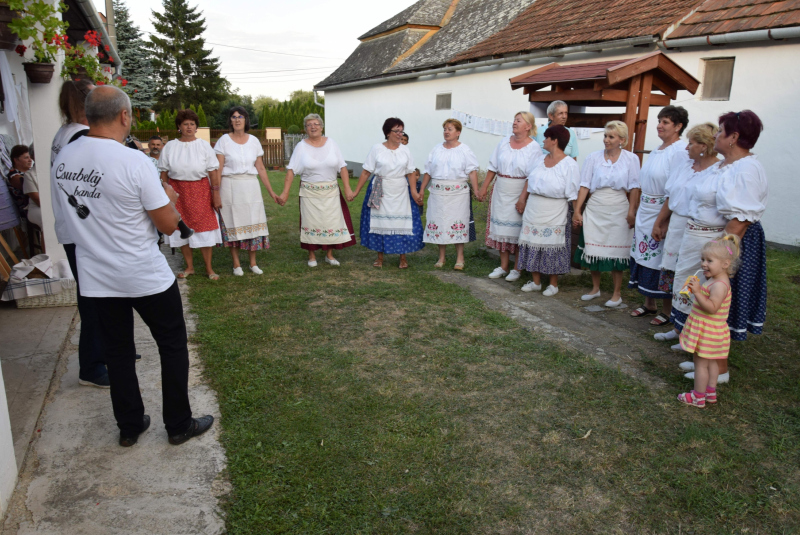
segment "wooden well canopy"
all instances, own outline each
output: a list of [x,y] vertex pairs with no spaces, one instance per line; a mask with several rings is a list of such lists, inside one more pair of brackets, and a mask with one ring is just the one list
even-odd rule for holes
[[[608,121],[621,120],[627,124],[629,133],[627,149],[636,153],[641,160],[644,150],[647,120],[650,106],[662,107],[670,104],[671,100],[676,99],[679,90],[686,90],[693,94],[697,91],[700,82],[661,52],[656,51],[637,58],[576,64],[564,66],[552,63],[510,79],[512,90],[523,88],[530,102],[549,102],[560,100],[573,106],[592,107],[626,107],[624,114],[570,113],[566,126],[594,128],[603,128]],[[550,87],[548,91],[541,90]]]

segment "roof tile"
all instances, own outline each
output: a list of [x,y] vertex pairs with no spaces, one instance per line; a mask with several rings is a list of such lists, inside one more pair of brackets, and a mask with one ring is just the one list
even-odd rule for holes
[[763,0],[707,0],[674,31],[667,37],[674,38],[700,36],[793,26],[800,24],[800,0],[785,0],[781,1]]

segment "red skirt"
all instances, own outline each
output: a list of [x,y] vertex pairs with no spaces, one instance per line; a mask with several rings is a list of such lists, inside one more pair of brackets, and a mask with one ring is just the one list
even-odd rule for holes
[[[336,249],[342,249],[356,244],[354,230],[348,206],[340,190],[340,203],[346,225],[352,239],[347,242],[329,245],[301,243],[301,248],[310,251]],[[301,215],[299,227],[302,227],[302,217]]]
[[213,205],[212,191],[208,179],[204,178],[198,181],[182,181],[169,179],[169,183],[179,196],[176,203],[176,207],[183,221],[196,232],[203,232],[215,230],[219,228],[218,220]]

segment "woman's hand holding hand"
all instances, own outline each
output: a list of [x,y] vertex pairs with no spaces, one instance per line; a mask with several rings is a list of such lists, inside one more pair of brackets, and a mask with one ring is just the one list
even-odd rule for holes
[[576,228],[582,226],[583,222],[582,214],[576,212],[573,216],[572,221],[573,227]]
[[414,198],[415,202],[420,206],[424,205],[423,204],[424,198],[424,194],[420,192],[421,193],[417,193]]
[[216,191],[212,191],[212,204],[213,208],[219,210],[222,206],[221,196],[219,191],[218,190]]
[[518,213],[523,214],[525,209],[526,203],[527,202],[520,199],[516,204],[516,209]]
[[626,218],[627,221],[630,229],[634,228],[635,224],[636,215],[629,212],[629,213]]
[[276,201],[280,206],[284,206],[285,204],[288,200],[288,191],[284,191],[280,196],[277,196]]

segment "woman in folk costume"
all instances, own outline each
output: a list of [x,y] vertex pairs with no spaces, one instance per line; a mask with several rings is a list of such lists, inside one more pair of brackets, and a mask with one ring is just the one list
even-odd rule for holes
[[295,175],[301,175],[300,194],[300,247],[308,251],[308,267],[317,267],[315,251],[321,249],[326,252],[325,262],[333,266],[340,266],[339,261],[334,258],[332,251],[355,245],[356,241],[348,207],[337,182],[337,174],[340,175],[346,198],[353,198],[346,164],[337,144],[331,139],[322,135],[324,123],[319,114],[310,114],[304,118],[304,127],[309,137],[297,144],[287,167],[284,189],[280,197],[280,203],[284,204],[288,198],[290,188]]
[[[620,121],[611,121],[605,126],[604,141],[605,149],[594,152],[587,156],[582,168],[580,189],[573,217],[573,226],[581,228],[578,247],[573,258],[582,268],[591,270],[592,286],[591,292],[582,296],[581,300],[588,301],[600,296],[601,272],[611,272],[613,283],[613,295],[604,305],[613,308],[622,305],[621,289],[624,270],[629,269],[630,245],[634,235],[635,203],[630,202],[628,198],[638,198],[641,186],[639,182],[640,164],[639,159],[633,153],[622,148],[628,143],[629,135],[627,125]],[[582,215],[581,210],[588,196],[589,200]]]
[[185,269],[176,276],[184,278],[195,273],[193,263],[192,249],[200,248],[209,279],[216,281],[219,277],[212,268],[212,247],[223,242],[215,210],[220,204],[219,186],[220,182],[218,171],[220,166],[214,151],[208,142],[195,136],[200,119],[193,110],[181,110],[177,115],[175,121],[180,133],[180,138],[169,141],[164,147],[158,165],[162,182],[168,181],[178,195],[176,207],[185,223],[196,232],[187,239],[181,238],[179,229],[169,236],[169,246],[180,248],[185,260]]
[[[436,145],[430,154],[425,166],[421,192],[425,190],[430,182],[430,192],[426,214],[426,224],[423,242],[437,244],[439,248],[439,258],[434,267],[440,268],[444,266],[446,258],[446,245],[455,244],[457,257],[454,270],[464,270],[464,244],[475,240],[471,206],[470,183],[474,192],[478,191],[477,179],[478,161],[471,149],[459,141],[462,129],[462,123],[455,119],[447,119],[443,124],[444,143]],[[421,197],[417,202],[421,204]]]
[[[763,229],[760,221],[766,208],[769,193],[766,172],[756,155],[751,152],[764,128],[760,118],[750,110],[723,114],[719,119],[720,128],[715,139],[714,150],[723,156],[723,161],[710,172],[710,176],[704,181],[695,183],[692,190],[690,218],[681,246],[676,274],[680,283],[699,269],[695,257],[704,242],[730,233],[740,237],[741,261],[738,271],[731,281],[731,306],[728,321],[732,341],[745,341],[748,333],[761,335],[766,317],[767,296],[766,243]],[[720,362],[720,383],[728,382],[729,378],[727,359]],[[694,378],[691,361],[680,364],[689,379]],[[682,308],[674,315],[683,323],[687,317]]]
[[526,189],[520,194],[516,209],[524,215],[519,240],[519,267],[532,273],[532,280],[525,284],[521,290],[528,292],[542,290],[541,275],[549,275],[549,285],[542,295],[549,297],[558,293],[558,275],[570,272],[571,231],[570,202],[577,199],[580,181],[579,166],[575,160],[564,153],[570,139],[570,133],[563,125],[549,127],[544,134],[544,147],[548,153],[528,177]]
[[238,106],[229,110],[228,125],[230,133],[223,136],[218,140],[214,148],[222,171],[221,190],[221,205],[223,247],[230,247],[234,269],[232,273],[236,276],[243,276],[239,255],[239,249],[248,250],[250,271],[258,276],[264,272],[257,266],[256,251],[269,249],[269,234],[259,179],[276,203],[278,199],[271,186],[262,159],[264,153],[261,144],[255,136],[247,134],[250,127],[249,116],[245,108]]
[[[667,183],[666,188],[668,198],[654,227],[654,237],[661,240],[666,233],[662,266],[662,283],[665,278],[671,281],[677,280],[679,284],[672,284],[673,290],[671,318],[674,328],[668,332],[655,334],[655,340],[676,340],[692,307],[691,299],[679,294],[685,279],[699,270],[699,251],[685,252],[686,260],[680,263],[680,254],[694,202],[691,197],[696,186],[707,181],[717,168],[720,161],[713,147],[718,129],[713,123],[705,123],[691,128],[687,133],[687,151],[691,160],[691,165],[687,167],[673,180]],[[682,268],[678,274],[679,263]],[[687,272],[694,267],[694,271]]]
[[520,276],[519,269],[510,269],[510,255],[517,255],[519,235],[522,224],[522,216],[516,209],[516,204],[527,183],[527,178],[542,158],[542,151],[534,139],[537,131],[534,116],[528,112],[521,111],[515,115],[512,129],[513,135],[499,143],[490,158],[487,174],[477,198],[482,199],[486,197],[488,187],[494,179],[494,186],[490,194],[486,231],[486,246],[499,251],[501,263],[488,277],[493,279],[503,277],[508,281],[517,281]]
[[403,142],[404,123],[399,118],[389,118],[384,122],[383,129],[386,141],[373,146],[363,165],[363,170],[355,191],[348,196],[348,202],[357,196],[368,179],[374,174],[374,178],[369,184],[363,203],[360,222],[361,245],[378,252],[377,260],[373,263],[373,267],[382,267],[385,254],[400,254],[399,269],[408,268],[406,254],[420,250],[424,245],[422,238],[422,227],[418,202],[422,195],[416,191],[415,166],[410,152]]
[[[670,288],[660,285],[663,242],[653,238],[653,229],[657,218],[666,200],[665,184],[675,175],[682,172],[689,163],[685,142],[681,141],[680,137],[688,124],[688,112],[681,106],[666,106],[659,113],[657,131],[662,144],[650,153],[640,172],[641,193],[636,214],[634,239],[631,248],[630,275],[629,288],[636,288],[645,298],[644,305],[637,308],[630,315],[634,317],[642,317],[653,314],[657,316],[649,323],[659,326],[669,324],[670,320],[672,293]],[[657,310],[656,299],[661,299],[663,304],[661,314]]]

